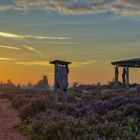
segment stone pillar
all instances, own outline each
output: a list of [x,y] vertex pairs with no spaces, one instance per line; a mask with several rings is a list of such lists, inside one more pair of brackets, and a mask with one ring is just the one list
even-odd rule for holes
[[54,65],[54,101],[57,102],[58,102],[58,91],[59,89],[63,90],[66,90],[66,91],[64,91],[64,100],[66,104],[67,102],[67,97],[68,99],[67,94],[67,92],[66,92],[68,87],[68,74],[69,72],[68,65],[72,63],[73,62],[69,62],[60,60],[56,60],[52,61],[49,63]]
[[67,90],[63,90],[64,98],[64,105],[67,105],[67,98],[68,100]]
[[126,86],[126,69],[127,68],[123,67],[122,74],[122,78],[123,88],[127,87]]
[[58,97],[57,84],[57,64],[55,64],[54,71],[54,98],[55,102],[58,102]]
[[126,70],[126,87],[128,90],[129,86],[129,67],[127,65]]
[[114,84],[115,88],[118,88],[119,86],[118,80],[119,74],[118,64],[117,66],[116,64],[115,69],[115,86]]

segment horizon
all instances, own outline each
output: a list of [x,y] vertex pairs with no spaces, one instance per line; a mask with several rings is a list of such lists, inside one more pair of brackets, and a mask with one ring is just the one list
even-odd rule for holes
[[[114,78],[114,66],[110,64],[112,61],[129,59],[132,58],[139,58],[140,50],[140,1],[136,0],[104,0],[100,1],[96,0],[93,1],[89,0],[62,0],[58,1],[54,0],[43,0],[39,1],[33,0],[0,0],[0,74],[0,81],[7,81],[7,79],[11,79],[15,84],[22,83],[20,84],[35,83],[41,79],[43,75],[47,75],[50,86],[53,85],[54,73],[53,66],[49,62],[56,59],[67,61],[71,61],[72,63],[69,67],[70,71],[69,78],[69,82],[71,85],[75,81],[82,84],[106,83]],[[140,73],[140,69],[130,69],[130,82],[140,83],[139,77]],[[119,76],[119,80],[121,80],[121,70]]]

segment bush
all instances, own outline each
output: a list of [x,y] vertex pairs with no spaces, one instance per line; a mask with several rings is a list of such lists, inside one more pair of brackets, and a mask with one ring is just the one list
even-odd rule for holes
[[18,94],[20,95],[15,95],[15,96],[12,100],[12,105],[16,108],[18,109],[19,108],[23,106],[28,104],[30,101],[30,100],[33,96],[30,94]]
[[[12,99],[12,103],[14,107],[19,109],[20,116],[23,124],[21,128],[31,130],[30,132],[32,135],[33,140],[66,140],[64,139],[71,140],[140,140],[140,95],[137,93],[131,90],[131,92],[123,89],[113,89],[100,90],[93,85],[91,86],[84,86],[82,85],[77,87],[75,91],[71,89],[69,92],[69,101],[66,108],[63,103],[63,95],[64,94],[60,93],[60,102],[56,104],[52,101],[53,97],[52,94],[41,93],[37,94],[21,94],[11,98]],[[80,96],[79,101],[75,100],[77,96],[77,92]],[[89,92],[83,92],[83,90],[87,91]]]
[[35,98],[33,99],[25,106],[20,110],[20,118],[23,120],[27,119],[28,117],[32,118],[33,116],[41,111],[45,111],[47,107],[47,104],[45,99],[43,98]]

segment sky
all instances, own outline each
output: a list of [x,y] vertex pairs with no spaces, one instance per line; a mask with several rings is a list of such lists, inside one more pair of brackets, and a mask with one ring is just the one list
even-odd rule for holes
[[[70,71],[69,78],[69,82],[72,83],[76,81],[80,83],[106,83],[114,78],[114,66],[110,65],[112,61],[134,58],[140,57],[140,0],[0,0],[0,81],[5,81],[9,79],[16,83],[20,83],[24,84],[29,82],[34,83],[38,81],[43,75],[47,75],[50,84],[53,84],[53,65],[50,65],[49,62],[56,59],[58,59],[73,62],[69,67]],[[140,82],[140,69],[130,69],[130,82]],[[121,79],[121,68],[120,70],[120,81]]]

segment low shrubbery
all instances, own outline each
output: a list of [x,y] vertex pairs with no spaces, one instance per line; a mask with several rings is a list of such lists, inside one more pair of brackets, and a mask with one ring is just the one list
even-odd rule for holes
[[22,121],[21,129],[26,130],[30,130],[29,132],[32,136],[32,140],[139,140],[140,138],[140,95],[134,91],[130,92],[123,89],[114,90],[108,89],[103,90],[97,89],[94,85],[86,87],[82,85],[81,87],[84,92],[79,93],[80,89],[72,91],[72,88],[70,91],[68,103],[67,107],[64,106],[63,101],[63,96],[61,93],[60,100],[62,101],[57,104],[52,101],[53,95],[49,94],[31,94],[29,93],[16,95],[10,99],[12,100],[12,105],[19,110],[19,115]]
[[41,98],[37,98],[33,99],[26,105],[22,108],[20,110],[20,117],[22,120],[26,120],[25,119],[30,117],[31,118],[35,115],[41,111],[45,111],[47,107],[47,103],[45,99]]

